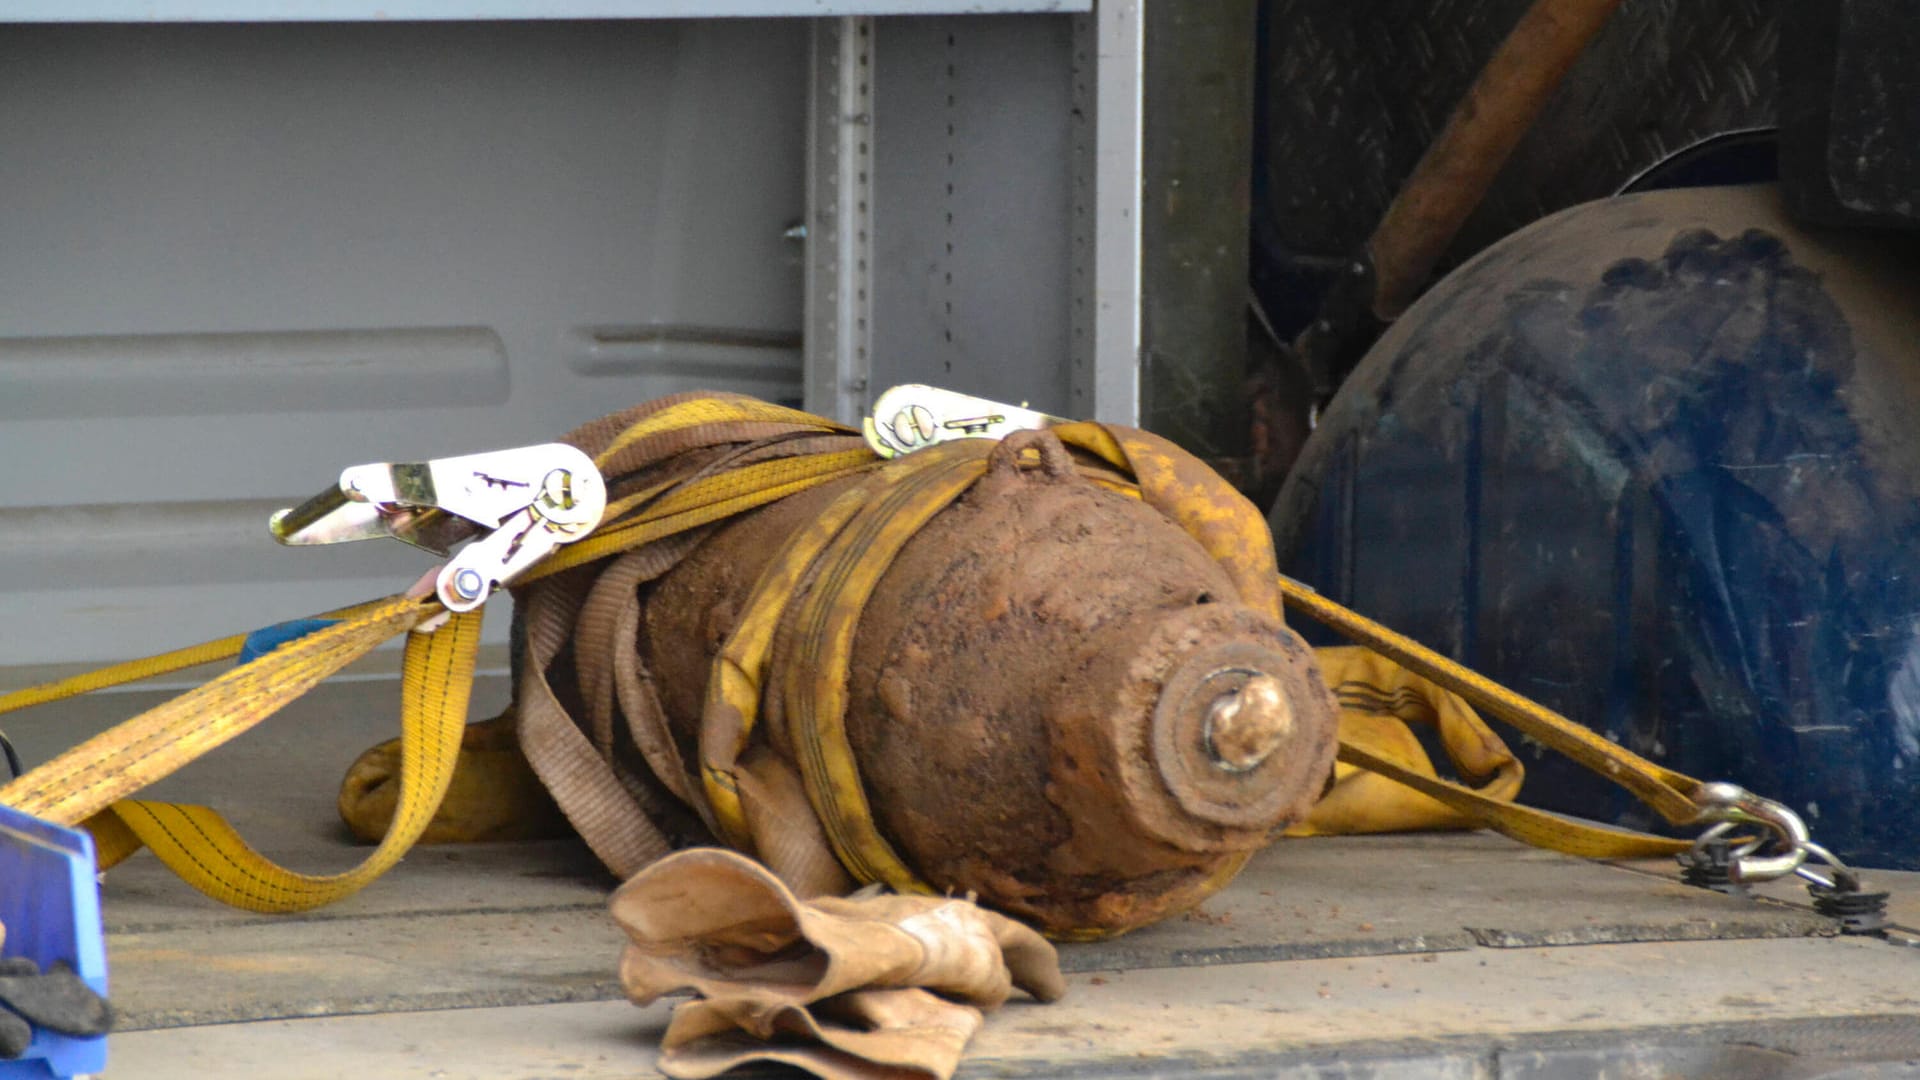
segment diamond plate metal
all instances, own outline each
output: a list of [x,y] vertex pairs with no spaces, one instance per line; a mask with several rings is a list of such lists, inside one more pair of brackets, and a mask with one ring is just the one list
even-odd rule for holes
[[[1266,0],[1263,15],[1260,102],[1260,237],[1293,253],[1333,256],[1352,252],[1366,238],[1474,76],[1532,0]],[[1778,35],[1778,0],[1627,0],[1565,81],[1456,242],[1448,260],[1454,263],[1530,221],[1568,206],[1610,194],[1639,171],[1703,137],[1732,129],[1772,124],[1775,110],[1774,48]]]

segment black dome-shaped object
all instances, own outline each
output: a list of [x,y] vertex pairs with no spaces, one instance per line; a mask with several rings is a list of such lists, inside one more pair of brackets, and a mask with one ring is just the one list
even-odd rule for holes
[[[1647,755],[1703,779],[1729,779],[1790,804],[1841,857],[1881,866],[1920,867],[1920,247],[1901,237],[1806,232],[1788,222],[1770,186],[1657,192],[1578,206],[1506,238],[1438,284],[1379,341],[1322,416],[1272,514],[1283,565],[1295,576]],[[1526,801],[1636,825],[1653,823],[1629,797],[1567,762],[1532,753]]]

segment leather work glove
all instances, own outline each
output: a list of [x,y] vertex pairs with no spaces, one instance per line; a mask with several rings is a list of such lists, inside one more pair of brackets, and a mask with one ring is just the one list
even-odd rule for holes
[[108,1004],[65,965],[57,963],[43,974],[30,958],[0,959],[0,1060],[18,1059],[27,1051],[35,1027],[67,1035],[86,1037],[105,1035],[111,1027],[112,1017]]
[[643,1005],[676,990],[690,989],[699,996],[676,1008],[663,1042],[662,1071],[675,1078],[708,1077],[749,1061],[774,1061],[798,1066],[830,1080],[912,1076],[947,1080],[985,1011],[1003,1004],[1017,986],[1043,1002],[1057,999],[1065,989],[1054,947],[1029,927],[957,898],[866,894],[801,901],[767,868],[730,850],[694,849],[675,854],[641,871],[614,893],[610,910],[631,938],[621,962],[621,981],[630,999]]

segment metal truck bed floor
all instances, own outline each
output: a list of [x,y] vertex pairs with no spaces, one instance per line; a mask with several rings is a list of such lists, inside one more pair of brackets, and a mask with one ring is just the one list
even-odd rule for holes
[[[1678,885],[1664,867],[1581,863],[1478,834],[1288,840],[1263,853],[1233,886],[1192,914],[1112,942],[1062,947],[1073,991],[1053,1007],[1016,1003],[990,1021],[963,1069],[969,1075],[1046,1072],[1352,1075],[1583,1075],[1630,1058],[1652,1073],[1821,1076],[1838,1060],[1920,1059],[1920,951],[1877,940],[1833,938],[1831,923],[1796,905],[1731,899]],[[357,898],[308,916],[270,917],[231,911],[201,898],[144,855],[109,873],[104,891],[114,998],[125,1022],[112,1043],[113,1076],[644,1076],[667,1008],[638,1009],[616,999],[620,934],[602,912],[610,882],[575,841],[541,844],[424,848]],[[340,870],[365,854],[346,842],[330,808],[339,773],[357,750],[383,737],[393,714],[393,683],[377,679],[336,683],[163,785],[155,795],[219,804],[262,849],[304,870]],[[162,696],[143,692],[97,696],[39,711],[11,730],[35,760]],[[1874,874],[1874,883],[1895,888],[1895,921],[1920,927],[1920,875]],[[481,687],[476,715],[505,698],[498,674]]]

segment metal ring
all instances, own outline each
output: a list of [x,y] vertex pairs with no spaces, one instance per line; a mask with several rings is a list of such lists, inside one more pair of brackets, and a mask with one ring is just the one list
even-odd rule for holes
[[1810,835],[1803,820],[1783,804],[1754,794],[1735,784],[1723,782],[1701,784],[1695,794],[1704,804],[1697,820],[1728,824],[1749,824],[1763,826],[1772,831],[1777,842],[1775,854],[1760,855],[1758,844],[1750,845],[1732,860],[1730,876],[1734,882],[1751,883],[1773,880],[1796,873],[1808,858]]
[[1849,888],[1858,888],[1859,880],[1854,871],[1823,846],[1810,840],[1801,845],[1809,857],[1818,860],[1832,870],[1833,876],[1829,878],[1803,865],[1793,872],[1812,884],[1829,889],[1840,889],[1842,881],[1851,881]]

